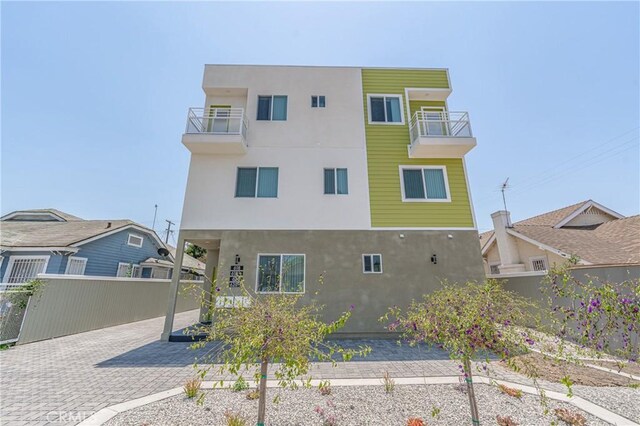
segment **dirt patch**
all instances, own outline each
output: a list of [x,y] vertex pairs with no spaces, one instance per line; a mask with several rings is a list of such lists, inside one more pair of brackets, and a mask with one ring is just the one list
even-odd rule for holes
[[[533,366],[539,378],[547,381],[561,383],[561,379],[566,376],[570,377],[574,384],[579,385],[602,387],[607,387],[628,386],[633,383],[640,383],[622,376],[592,368],[567,362],[555,360],[536,353],[531,353],[511,358],[517,367],[524,371],[527,364]],[[492,364],[504,369],[512,370],[504,361],[499,361]]]

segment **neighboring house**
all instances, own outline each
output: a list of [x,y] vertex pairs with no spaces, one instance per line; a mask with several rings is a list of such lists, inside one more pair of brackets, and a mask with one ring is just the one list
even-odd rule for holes
[[574,257],[583,265],[601,265],[640,264],[640,216],[625,217],[606,207],[591,200],[589,200],[511,224],[510,213],[506,211],[499,211],[492,214],[494,230],[480,234],[480,242],[486,275],[499,275],[528,272],[545,271],[555,264],[559,265]]
[[[168,258],[162,259],[151,257],[140,264],[142,268],[141,273],[141,278],[171,279],[173,270],[173,260],[176,254],[176,248],[169,245],[165,245],[170,254],[170,261]],[[201,280],[205,272],[205,264],[202,262],[190,256],[185,253],[182,265],[181,279]]]
[[[141,278],[159,275],[162,269],[166,279],[173,266],[173,257],[154,231],[129,220],[87,220],[53,209],[15,211],[0,218],[0,276],[3,283],[14,284],[26,282],[34,278],[40,273]],[[152,265],[153,261],[168,262],[167,264]],[[165,250],[166,257],[160,254]]]
[[325,281],[320,297],[330,313],[360,302],[368,316],[354,321],[354,330],[380,331],[377,319],[392,303],[404,304],[439,286],[441,280],[461,281],[482,278],[482,264],[463,156],[476,145],[467,112],[450,112],[447,99],[451,92],[448,70],[338,67],[206,65],[203,82],[205,97],[203,107],[190,109],[182,143],[192,152],[178,244],[188,241],[207,249],[207,269],[215,268],[218,282],[223,288],[236,286],[241,276],[250,291],[258,293],[304,293],[303,301],[313,297],[321,275]]

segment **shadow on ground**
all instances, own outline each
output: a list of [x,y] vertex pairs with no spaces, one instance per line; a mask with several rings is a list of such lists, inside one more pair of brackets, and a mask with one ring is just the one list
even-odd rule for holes
[[[104,361],[96,365],[99,368],[146,367],[187,366],[193,364],[196,360],[201,363],[206,362],[211,362],[217,359],[216,355],[221,346],[218,342],[210,342],[204,348],[190,349],[191,342],[162,342],[158,341],[147,344]],[[371,347],[371,352],[366,358],[354,357],[351,361],[365,362],[388,361],[414,361],[449,360],[448,354],[444,351],[437,348],[430,348],[425,345],[411,347],[405,344],[399,346],[396,339],[337,339],[331,340],[347,349],[356,349],[361,346],[367,346]]]

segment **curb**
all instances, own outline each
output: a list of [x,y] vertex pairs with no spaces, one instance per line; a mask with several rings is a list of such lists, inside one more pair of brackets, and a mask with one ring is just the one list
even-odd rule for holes
[[[120,413],[171,397],[183,393],[183,387],[178,387],[172,389],[107,407],[100,410],[81,422],[78,426],[97,426],[102,425]],[[583,398],[576,396],[570,397],[560,392],[543,389],[546,395],[550,399],[571,404],[587,413],[618,426],[640,426],[631,420],[606,409]],[[440,376],[436,377],[420,377],[394,378],[396,385],[445,384],[459,384],[459,376]],[[517,388],[528,394],[539,395],[535,387],[502,380],[492,379],[485,376],[474,376],[475,382],[489,385],[495,383]],[[330,379],[331,387],[363,386],[380,385],[381,379]],[[201,383],[201,389],[214,389],[214,385],[221,382],[206,381]],[[279,383],[275,380],[267,380],[267,388],[277,388]],[[235,381],[223,381],[223,388],[232,385]],[[310,382],[312,386],[317,386],[322,380],[314,379]],[[301,385],[303,381],[296,381]]]

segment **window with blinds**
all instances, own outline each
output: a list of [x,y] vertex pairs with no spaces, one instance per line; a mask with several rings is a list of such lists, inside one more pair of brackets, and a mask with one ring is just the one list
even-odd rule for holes
[[257,120],[262,121],[285,121],[287,118],[287,96],[280,95],[278,96],[258,96]]
[[344,195],[348,194],[348,174],[346,168],[325,168],[324,171],[324,194],[332,194]]
[[247,168],[241,167],[237,169],[237,175],[235,197],[240,198],[277,198],[278,192],[278,175],[279,169],[276,167],[255,167]]
[[50,256],[28,256],[15,257],[10,257],[9,263],[7,267],[8,270],[5,276],[4,282],[15,284],[28,282],[36,278],[38,274],[45,273],[47,264]]
[[446,170],[445,166],[429,166],[425,167],[401,167],[402,201],[424,201],[447,202],[451,202],[447,179]]
[[402,108],[401,95],[369,95],[369,101],[368,110],[370,123],[379,124],[387,123],[392,124],[403,124],[404,120]]
[[258,256],[258,270],[256,287],[256,291],[262,293],[304,293],[305,287],[305,254],[265,254]]

